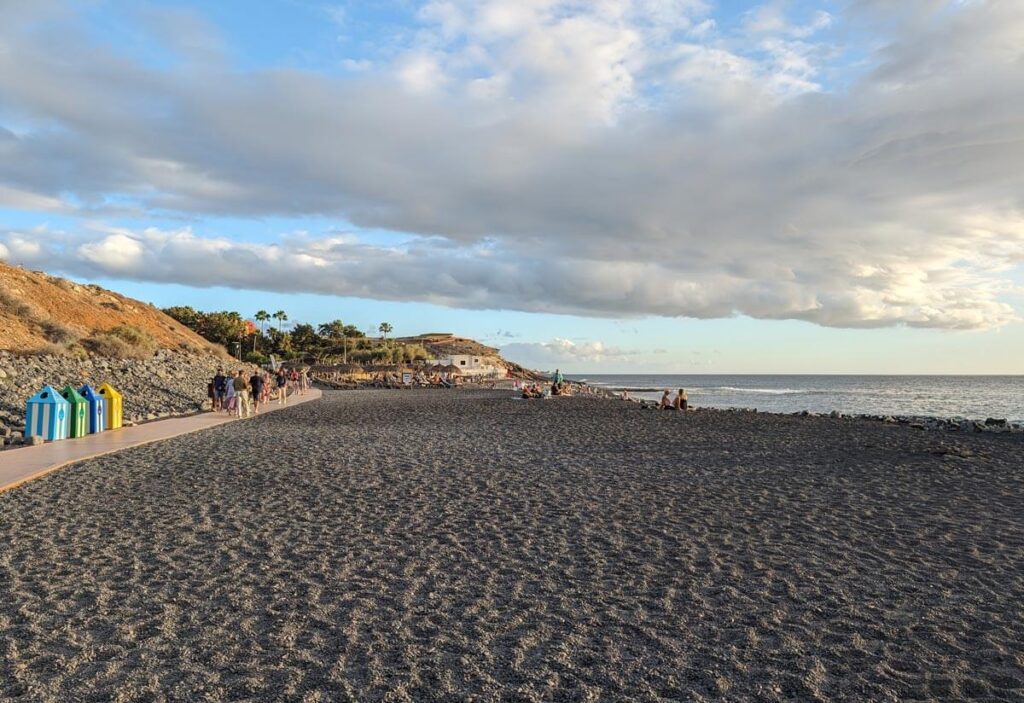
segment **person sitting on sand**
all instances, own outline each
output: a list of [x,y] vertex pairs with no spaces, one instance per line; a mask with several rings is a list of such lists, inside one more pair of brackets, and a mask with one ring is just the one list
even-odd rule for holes
[[674,408],[673,402],[670,396],[670,392],[666,388],[660,401],[659,408],[662,410],[669,410]]
[[676,410],[682,412],[688,410],[688,397],[685,389],[679,389],[678,393],[673,404]]
[[556,383],[551,384],[551,396],[560,396],[562,393],[560,386]]

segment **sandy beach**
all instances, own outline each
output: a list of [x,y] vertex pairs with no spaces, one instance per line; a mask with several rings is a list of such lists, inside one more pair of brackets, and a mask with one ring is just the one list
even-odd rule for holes
[[733,412],[660,413],[622,402],[583,398],[518,401],[507,391],[424,391],[327,392],[320,402],[78,464],[0,496],[0,700],[580,701],[773,700],[1021,700],[1024,696],[1024,476],[1021,435],[943,435],[864,421]]

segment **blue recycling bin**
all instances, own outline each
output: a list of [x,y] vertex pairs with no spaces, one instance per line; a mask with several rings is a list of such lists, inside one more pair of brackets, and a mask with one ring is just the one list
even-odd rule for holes
[[48,441],[60,440],[68,438],[71,408],[70,403],[62,397],[59,391],[48,385],[27,401],[25,437],[38,436]]
[[79,391],[80,395],[85,398],[88,403],[88,433],[93,434],[100,433],[106,429],[106,399],[102,396],[91,386],[87,384],[82,387]]

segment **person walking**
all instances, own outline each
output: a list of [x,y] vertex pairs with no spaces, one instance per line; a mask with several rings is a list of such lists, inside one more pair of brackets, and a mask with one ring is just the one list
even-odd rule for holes
[[276,381],[278,392],[279,405],[287,405],[287,392],[288,378],[284,369],[279,369],[276,377]]
[[226,410],[227,379],[224,373],[223,369],[218,369],[213,379],[213,410],[216,411]]
[[261,372],[258,371],[253,374],[249,380],[253,404],[253,413],[254,415],[259,413],[260,406],[263,400],[264,388],[264,378]]
[[235,388],[232,377],[225,376],[225,392],[224,407],[229,416],[235,416],[237,409],[237,397],[235,392]]
[[243,370],[239,370],[233,381],[234,389],[236,394],[238,407],[238,418],[248,417],[251,411],[249,381],[245,378]]
[[273,386],[273,380],[269,372],[265,371],[261,373],[263,380],[263,401],[264,405],[268,405],[271,397],[271,390]]

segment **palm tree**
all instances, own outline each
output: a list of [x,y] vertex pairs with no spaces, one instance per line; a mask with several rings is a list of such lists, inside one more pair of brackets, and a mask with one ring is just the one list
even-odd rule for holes
[[335,320],[331,322],[319,325],[319,334],[332,340],[342,339],[343,343],[343,363],[347,363],[347,336],[344,323],[340,320]]
[[[260,310],[254,315],[254,319],[260,324],[260,340],[264,336],[266,322],[270,320],[270,316],[268,312],[264,310]],[[256,338],[254,335],[254,341],[253,350],[256,351]]]
[[334,321],[320,324],[318,328],[319,334],[324,337],[334,340],[341,339],[345,336],[345,326],[341,320],[334,320]]
[[281,333],[283,323],[289,319],[287,315],[284,311],[280,311],[275,312],[272,317],[278,321],[278,332]]
[[387,335],[391,332],[393,328],[390,324],[386,322],[382,322],[379,326],[379,330],[381,333],[384,340],[387,340]]

